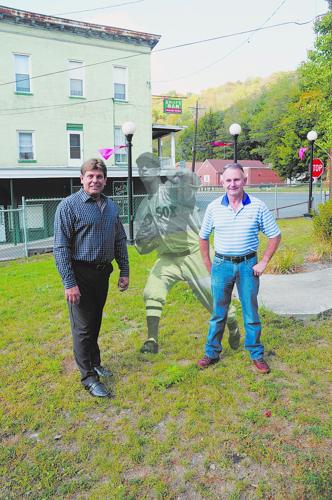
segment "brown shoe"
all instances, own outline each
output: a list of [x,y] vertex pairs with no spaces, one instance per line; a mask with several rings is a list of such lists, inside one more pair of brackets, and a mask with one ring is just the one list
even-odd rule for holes
[[220,360],[219,357],[215,358],[211,358],[206,355],[205,354],[203,358],[199,360],[197,364],[200,369],[204,369],[216,363]]
[[268,365],[264,359],[262,357],[261,359],[255,360],[253,360],[253,363],[256,369],[261,373],[266,374],[270,372],[270,369]]

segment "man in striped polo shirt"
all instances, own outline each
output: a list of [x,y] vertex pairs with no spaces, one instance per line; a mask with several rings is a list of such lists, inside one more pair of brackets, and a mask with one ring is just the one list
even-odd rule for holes
[[[233,288],[236,283],[241,305],[245,331],[245,347],[249,352],[253,364],[260,373],[269,373],[270,369],[263,357],[264,353],[264,347],[260,341],[261,333],[261,323],[258,311],[258,303],[257,298],[259,287],[259,279],[279,245],[281,238],[280,231],[271,213],[262,201],[245,193],[244,188],[247,180],[243,168],[239,163],[226,165],[222,177],[222,183],[226,192],[224,196],[218,198],[208,205],[200,231],[200,247],[205,266],[211,274],[211,286],[213,298],[213,309],[206,344],[204,357],[198,361],[199,368],[204,369],[219,361],[220,354],[222,350],[222,340]],[[260,231],[267,235],[268,241],[266,249],[260,261],[257,261],[258,237]],[[209,248],[209,237],[214,230],[214,239],[215,256],[212,264],[210,259]]]

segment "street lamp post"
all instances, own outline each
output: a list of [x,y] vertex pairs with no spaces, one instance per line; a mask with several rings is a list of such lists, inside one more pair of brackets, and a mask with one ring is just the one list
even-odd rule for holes
[[129,238],[128,242],[130,245],[134,244],[133,225],[133,205],[132,182],[132,139],[136,129],[135,123],[131,122],[125,122],[122,126],[122,131],[125,136],[127,141],[128,153],[128,186],[127,191],[128,197],[129,219]]
[[308,212],[307,216],[310,217],[312,216],[311,212],[312,206],[312,193],[313,175],[312,177],[313,171],[313,161],[314,145],[315,141],[317,138],[317,132],[313,130],[311,130],[307,135],[307,140],[309,141],[310,145],[310,156],[309,177],[309,185],[308,206]]
[[237,163],[237,143],[238,137],[242,130],[240,125],[236,123],[233,123],[229,128],[230,135],[231,134],[234,138],[234,163]]

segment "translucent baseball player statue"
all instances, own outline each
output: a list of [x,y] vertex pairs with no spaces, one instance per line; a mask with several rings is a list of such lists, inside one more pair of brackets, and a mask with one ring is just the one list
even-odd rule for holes
[[[141,349],[142,353],[158,353],[158,334],[160,317],[169,291],[174,284],[180,281],[186,281],[203,306],[212,312],[211,280],[210,276],[203,263],[199,248],[199,230],[200,224],[196,202],[196,194],[200,183],[197,175],[185,169],[179,169],[163,184],[160,178],[160,161],[148,152],[140,155],[137,160],[138,169],[148,195],[141,203],[135,218],[135,224],[137,229],[135,246],[140,254],[147,254],[154,250],[158,251],[158,258],[150,272],[144,291],[144,298],[146,309],[148,336]],[[227,322],[229,333],[229,343],[232,349],[238,349],[240,338],[240,333],[235,316],[235,307],[230,307]]]

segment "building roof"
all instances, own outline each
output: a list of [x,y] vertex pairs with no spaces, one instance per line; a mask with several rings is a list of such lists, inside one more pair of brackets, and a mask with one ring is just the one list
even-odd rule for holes
[[[232,160],[228,159],[229,160],[223,159],[206,159],[203,163],[200,168],[208,163],[218,172],[222,172],[223,171],[225,166],[228,164],[232,163]],[[239,163],[245,168],[254,168],[269,169],[269,167],[260,161],[258,160],[239,160],[238,163]]]
[[0,6],[0,21],[21,25],[28,26],[32,28],[44,29],[78,35],[79,36],[102,39],[148,46],[152,49],[158,42],[161,36],[153,34],[108,26],[84,22],[58,17],[45,15],[37,13],[11,8],[4,6]]
[[157,124],[153,124],[152,127],[152,137],[153,139],[157,139],[168,135],[172,133],[173,132],[178,132],[182,130],[187,127],[180,126],[168,125]]

